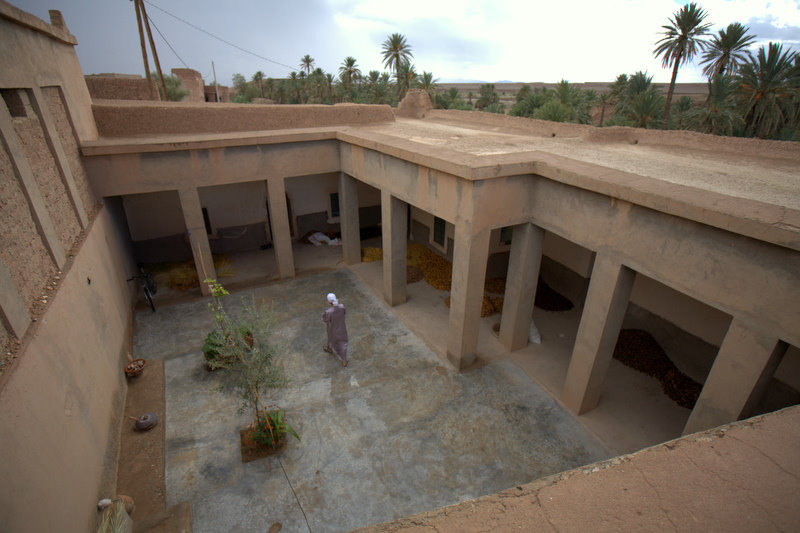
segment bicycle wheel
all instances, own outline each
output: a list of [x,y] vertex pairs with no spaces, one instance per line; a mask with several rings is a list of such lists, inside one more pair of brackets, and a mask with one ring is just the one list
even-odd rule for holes
[[144,295],[152,310],[154,313],[156,310],[153,302],[152,295],[148,287],[145,285],[143,289]]

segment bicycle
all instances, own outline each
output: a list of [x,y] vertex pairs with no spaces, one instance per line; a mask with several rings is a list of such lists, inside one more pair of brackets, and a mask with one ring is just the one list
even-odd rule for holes
[[140,279],[142,284],[144,295],[146,300],[154,313],[156,310],[153,301],[153,295],[155,295],[157,291],[157,285],[151,273],[145,271],[142,263],[137,265],[140,272],[127,280],[129,282],[135,279]]

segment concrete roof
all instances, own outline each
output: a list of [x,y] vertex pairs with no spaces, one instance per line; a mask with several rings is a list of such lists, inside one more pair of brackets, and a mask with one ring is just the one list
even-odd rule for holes
[[188,134],[108,138],[83,143],[82,152],[86,156],[168,151],[337,139],[470,180],[478,180],[511,175],[534,174],[790,248],[800,250],[800,151],[798,143],[722,137],[675,131],[659,131],[628,128],[599,128],[465,112],[433,111],[424,119],[407,119],[363,125],[204,134]]

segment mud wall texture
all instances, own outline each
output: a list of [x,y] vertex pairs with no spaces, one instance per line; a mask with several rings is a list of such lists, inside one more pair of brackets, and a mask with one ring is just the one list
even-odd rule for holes
[[151,81],[141,77],[109,77],[94,75],[86,75],[85,80],[92,99],[127,100],[159,100],[158,93],[151,90]]
[[126,393],[122,370],[130,342],[132,291],[125,279],[132,266],[122,219],[100,205],[88,181],[78,149],[81,142],[97,138],[90,98],[74,49],[76,41],[63,26],[52,26],[0,0],[0,43],[6,53],[0,55],[0,299],[3,319],[0,324],[0,440],[3,452],[0,477],[0,531],[83,531],[96,529],[96,501],[114,489],[120,406]]
[[586,125],[561,123],[475,111],[443,110],[431,110],[425,113],[425,117],[491,126],[526,132],[535,136],[554,137],[578,137],[589,142],[604,143],[625,143],[659,147],[664,149],[687,148],[700,151],[705,150],[721,153],[728,153],[753,156],[786,159],[800,162],[800,150],[797,142],[717,136],[686,131],[666,131],[624,127],[598,127]]
[[102,137],[125,137],[149,135],[216,133],[322,127],[338,125],[360,125],[394,121],[394,116],[390,107],[382,105],[285,105],[221,104],[209,105],[178,102],[142,103],[126,102],[95,102],[92,107],[99,132]]
[[188,94],[183,101],[193,102],[197,102],[201,103],[205,101],[204,83],[201,74],[195,70],[186,68],[182,69],[178,68],[172,68],[171,74],[179,78]]
[[[89,183],[78,152],[78,145],[72,124],[62,99],[59,86],[41,88],[41,107],[49,112],[56,131],[47,132],[42,119],[31,104],[32,92],[24,90],[11,90],[23,104],[11,121],[12,129],[6,133],[17,139],[3,139],[0,157],[0,259],[8,271],[12,281],[30,316],[35,317],[46,304],[61,265],[56,264],[48,252],[45,241],[37,226],[31,206],[22,183],[18,176],[20,161],[15,162],[10,155],[10,142],[21,146],[23,163],[29,167],[35,189],[41,197],[61,248],[68,254],[81,242],[83,229],[78,208],[70,197],[65,177],[57,165],[57,155],[48,142],[60,144],[64,157],[63,163],[69,169],[81,207],[86,212],[87,222],[95,216],[99,205]],[[0,340],[7,342],[11,337],[7,324],[3,323]]]
[[0,531],[85,531],[95,529],[96,501],[114,491],[117,440],[126,387],[123,369],[128,354],[131,330],[131,298],[125,276],[127,261],[118,232],[108,212],[104,208],[96,218],[50,304],[35,326],[35,335],[31,336],[11,372],[5,375],[0,393],[0,440],[3,444],[3,458],[0,467]]

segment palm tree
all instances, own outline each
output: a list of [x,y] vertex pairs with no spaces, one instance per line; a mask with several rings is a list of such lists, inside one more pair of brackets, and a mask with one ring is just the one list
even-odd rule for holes
[[798,55],[790,50],[783,51],[783,44],[769,42],[767,51],[762,45],[755,56],[750,55],[748,62],[741,67],[741,82],[739,92],[743,106],[747,133],[762,138],[771,138],[783,127],[792,123],[795,113],[793,105],[800,83],[800,71],[795,64]]
[[747,35],[749,28],[737,22],[728,25],[727,29],[718,30],[718,35],[712,37],[704,54],[701,64],[706,64],[702,73],[710,79],[713,75],[736,74],[741,64],[747,60],[747,49],[755,40],[755,36]]
[[348,55],[339,67],[339,76],[346,92],[349,92],[351,88],[353,80],[361,74],[360,70],[357,65],[356,59]]
[[403,61],[396,69],[396,77],[398,92],[398,101],[401,101],[407,93],[408,89],[412,87],[413,83],[417,76],[414,66],[407,61]]
[[601,107],[601,113],[599,119],[599,126],[602,127],[604,121],[606,106],[612,102],[612,96],[610,92],[606,93],[601,93],[598,98],[598,101]]
[[307,75],[311,73],[311,70],[314,65],[314,58],[307,54],[302,58],[301,57],[301,62],[300,67],[305,70]]
[[417,85],[427,93],[430,99],[433,105],[434,99],[434,91],[437,85],[438,79],[434,79],[432,73],[425,71],[424,70],[422,74],[417,80]]
[[712,76],[708,83],[708,99],[704,105],[692,109],[687,112],[687,117],[690,127],[700,132],[718,135],[732,135],[735,128],[745,125],[741,115],[737,112],[736,103],[734,98],[738,88],[738,83],[732,76],[721,74]]
[[406,38],[402,35],[398,33],[392,33],[382,45],[382,53],[384,66],[396,74],[399,67],[404,63],[408,63],[413,56],[411,50],[411,46],[406,42]]
[[669,25],[662,25],[664,37],[657,41],[657,46],[653,52],[656,57],[662,56],[662,64],[664,68],[673,67],[672,75],[667,95],[664,113],[663,129],[667,129],[669,120],[669,111],[679,66],[691,61],[697,52],[705,48],[707,42],[701,38],[707,34],[711,23],[703,23],[707,13],[693,2],[684,6],[669,20]]
[[253,75],[252,80],[253,82],[257,83],[262,98],[264,97],[264,93],[262,83],[264,79],[264,74],[262,71],[258,71]]

